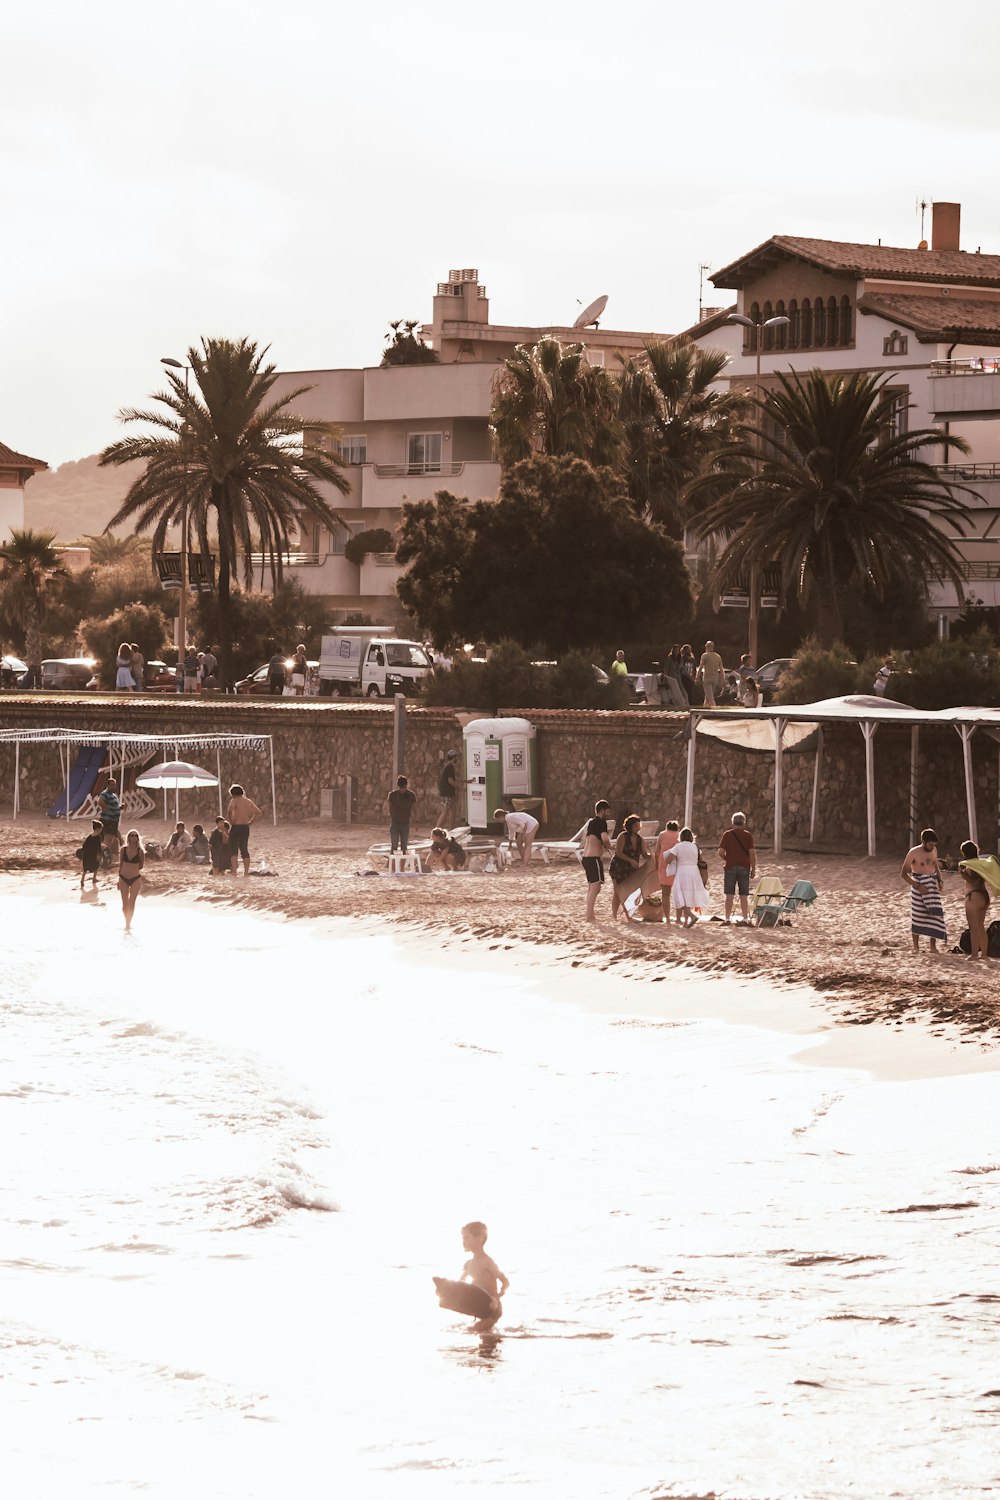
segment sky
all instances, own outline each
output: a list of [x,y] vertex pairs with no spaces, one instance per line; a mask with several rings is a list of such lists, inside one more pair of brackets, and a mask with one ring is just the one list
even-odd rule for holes
[[[160,356],[180,357],[203,336],[249,337],[266,346],[279,369],[377,365],[390,318],[430,319],[433,290],[452,268],[477,266],[497,324],[571,324],[581,304],[607,293],[604,327],[673,333],[697,319],[700,263],[720,268],[774,233],[915,246],[920,237],[919,200],[962,203],[962,248],[1000,253],[1000,126],[995,73],[1000,50],[1000,7],[992,0],[878,6],[847,0],[830,7],[780,0],[702,5],[640,0],[507,0],[503,6],[345,0],[175,0],[166,8],[109,0],[12,0],[5,13],[0,135],[3,145],[3,294],[0,300],[0,441],[53,465],[92,454],[123,433],[117,414],[162,388]],[[707,306],[728,300],[706,283]]]

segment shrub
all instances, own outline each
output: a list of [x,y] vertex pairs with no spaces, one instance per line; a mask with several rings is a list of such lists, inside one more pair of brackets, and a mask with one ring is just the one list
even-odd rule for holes
[[847,646],[839,642],[829,649],[821,649],[814,638],[810,638],[800,648],[791,665],[780,679],[775,694],[775,702],[787,704],[806,704],[822,701],[829,698],[871,692],[874,674],[863,680],[863,669],[851,658]]
[[629,696],[629,683],[619,679],[604,685],[597,680],[590,654],[583,652],[570,652],[557,664],[535,665],[527,651],[515,642],[503,641],[492,650],[486,661],[457,660],[451,669],[437,668],[424,686],[423,699],[429,704],[476,708],[493,714],[513,708],[581,708],[614,709],[626,707]]
[[[903,670],[907,670],[905,701],[916,708],[928,710],[965,706],[1000,706],[1000,653],[988,630],[982,630],[965,639],[940,642],[910,654]],[[895,678],[890,682],[889,693],[894,692]]]
[[393,551],[395,546],[394,536],[386,528],[375,528],[362,531],[351,537],[345,544],[344,557],[353,564],[360,565],[367,554],[372,553]]
[[103,686],[112,687],[115,680],[117,651],[122,642],[136,642],[146,660],[159,659],[167,643],[167,621],[159,607],[136,603],[131,603],[104,618],[90,618],[81,622],[80,635],[86,649],[97,661],[97,673]]

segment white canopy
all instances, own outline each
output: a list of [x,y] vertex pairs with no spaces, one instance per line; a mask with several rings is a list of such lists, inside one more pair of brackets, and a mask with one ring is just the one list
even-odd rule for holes
[[868,855],[876,854],[874,764],[874,736],[881,723],[911,728],[910,795],[910,836],[916,841],[919,732],[921,727],[953,727],[962,739],[969,835],[978,842],[971,748],[971,739],[977,729],[1000,741],[1000,709],[973,706],[931,711],[914,709],[897,701],[869,695],[850,695],[806,705],[787,705],[726,711],[691,709],[684,820],[690,825],[693,814],[696,738],[699,733],[750,751],[775,754],[774,813],[774,852],[781,852],[783,823],[782,786],[782,757],[785,750],[815,748],[814,782],[810,826],[810,843],[815,837],[823,751],[823,725],[857,723],[865,739]]

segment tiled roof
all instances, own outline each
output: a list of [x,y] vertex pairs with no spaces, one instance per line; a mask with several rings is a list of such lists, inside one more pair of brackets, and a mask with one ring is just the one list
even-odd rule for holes
[[1000,256],[957,251],[934,251],[776,235],[710,277],[715,287],[738,288],[777,260],[790,257],[805,261],[827,271],[863,277],[956,284],[1000,286]]
[[35,471],[46,470],[49,466],[45,461],[33,458],[17,452],[0,441],[0,467],[16,467],[20,469],[29,469]]
[[737,303],[730,306],[716,310],[693,325],[682,331],[677,337],[681,339],[695,339],[712,332],[725,325],[730,315],[737,312]]
[[877,293],[863,295],[858,302],[859,311],[884,317],[914,331],[922,342],[949,342],[957,339],[961,342],[991,345],[1000,344],[1000,298],[991,298],[944,294],[911,294]]

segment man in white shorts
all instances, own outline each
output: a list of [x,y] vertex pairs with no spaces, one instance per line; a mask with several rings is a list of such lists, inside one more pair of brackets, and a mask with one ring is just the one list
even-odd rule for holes
[[515,844],[521,855],[521,865],[526,865],[530,862],[532,845],[540,824],[532,815],[522,812],[508,812],[501,808],[494,811],[493,817],[496,822],[505,824],[509,848],[513,850]]
[[706,707],[714,708],[718,697],[725,688],[725,674],[722,658],[715,650],[713,641],[708,639],[705,643],[705,650],[700,659],[696,677],[702,683]]

